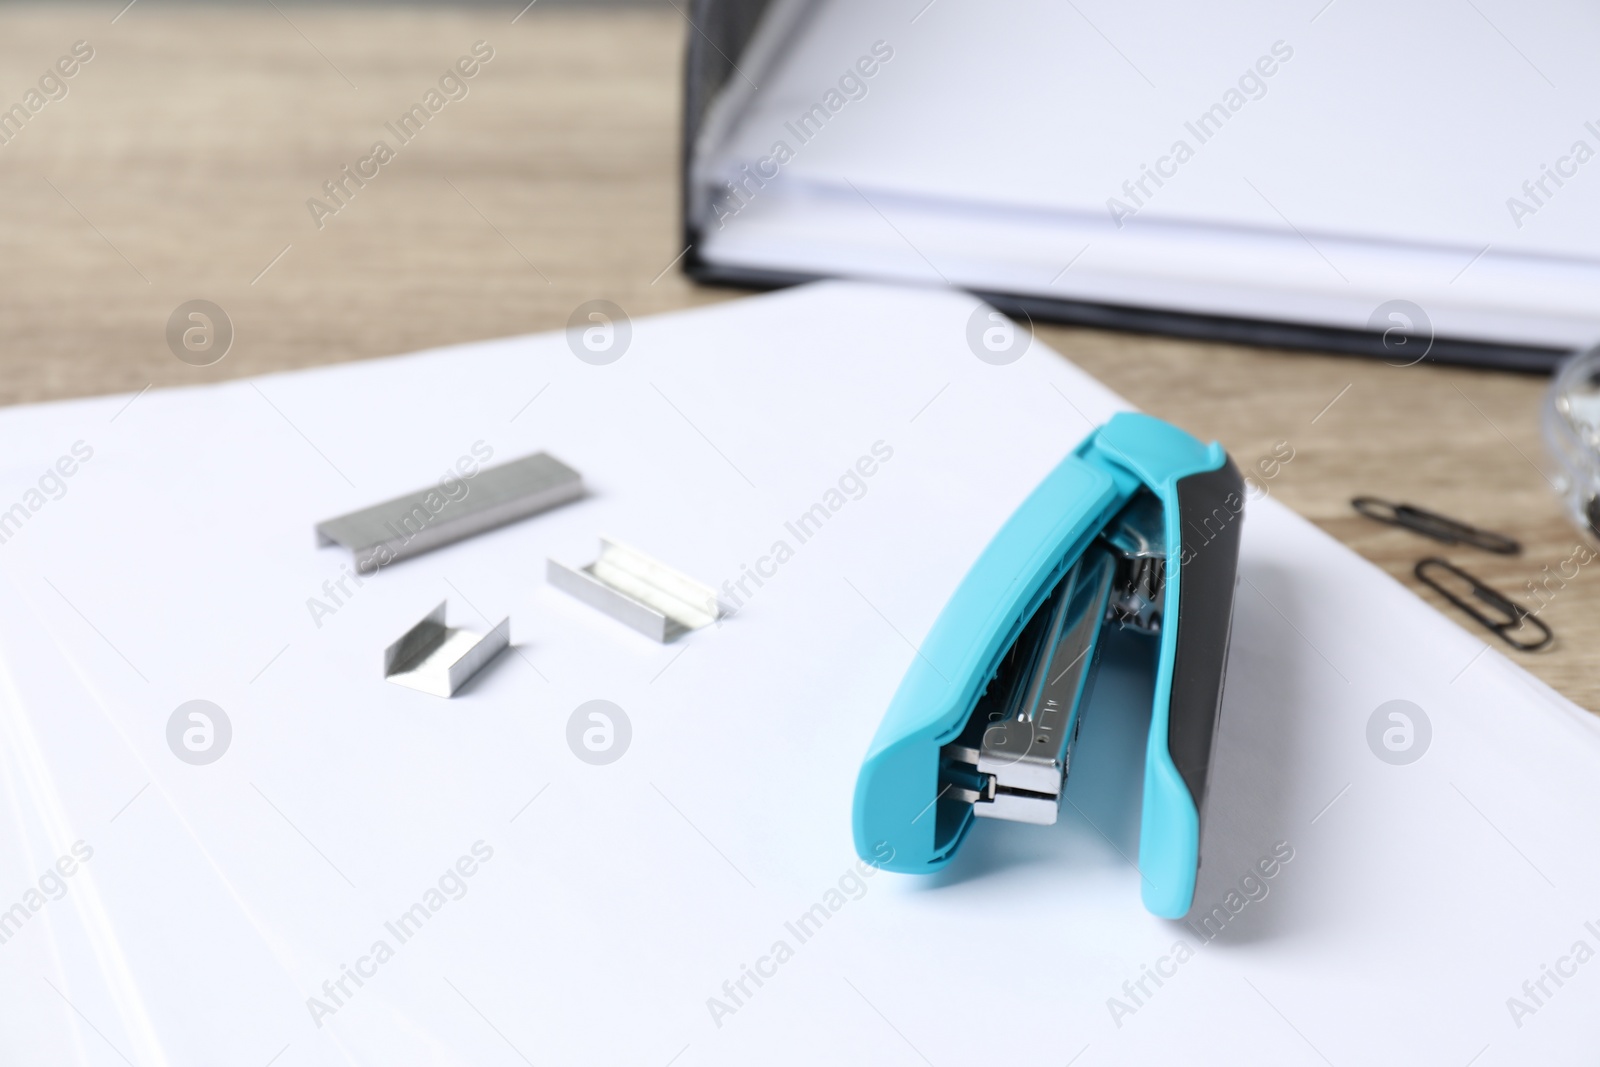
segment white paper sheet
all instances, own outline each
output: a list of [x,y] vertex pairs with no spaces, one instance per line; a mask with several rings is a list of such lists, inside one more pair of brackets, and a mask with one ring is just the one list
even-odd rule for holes
[[1533,5],[1414,3],[1402,7],[1318,2],[1294,8],[1251,0],[1201,8],[1004,0],[987,4],[880,0],[817,3],[722,144],[703,146],[698,188],[740,191],[707,217],[703,256],[726,265],[920,281],[1144,307],[1363,329],[1379,305],[1398,299],[1420,305],[1429,320],[1390,324],[1444,336],[1575,347],[1599,337],[1600,180],[1600,115],[1583,109],[1597,87],[1589,54],[1600,34],[1594,9],[1566,1]]
[[[10,803],[29,843],[6,847],[0,905],[20,896],[40,865],[80,838],[95,849],[66,891],[0,948],[4,1040],[25,1062],[366,1064],[963,1062],[1230,1063],[1246,1055],[1286,1063],[1581,1063],[1594,1044],[1600,963],[1572,963],[1575,941],[1600,950],[1595,811],[1600,800],[1600,730],[1580,711],[1269,498],[1251,503],[1195,917],[1225,906],[1215,940],[1143,912],[1134,869],[1142,681],[1112,668],[1090,711],[1059,826],[979,825],[950,869],[935,878],[857,874],[848,824],[859,759],[919,639],[986,540],[1043,474],[1122,401],[1039,344],[1009,367],[982,363],[966,346],[971,299],[950,293],[830,284],[637,322],[625,357],[602,368],[575,359],[561,334],[521,338],[229,384],[0,411],[0,502],[15,500],[80,439],[94,454],[0,548],[0,702]],[[313,619],[349,556],[313,545],[314,521],[429,482],[480,443],[504,459],[544,448],[584,472],[591,498],[385,569]],[[717,586],[761,565],[732,619],[662,648],[544,584],[544,557],[587,560],[605,532]],[[381,649],[443,596],[457,622],[511,617],[514,648],[450,702],[384,683]],[[613,700],[631,719],[632,744],[613,764],[590,766],[568,748],[568,717],[592,699]],[[183,763],[167,745],[168,717],[192,699],[215,701],[233,724],[230,748],[211,765]],[[1433,738],[1417,763],[1390,766],[1367,746],[1368,718],[1394,698],[1425,708]],[[787,528],[878,443],[892,451],[804,544]],[[1507,1004],[1548,965],[1576,969],[1517,1019]],[[1293,855],[1249,888],[1259,899],[1227,911],[1228,894],[1264,857]],[[403,942],[390,925],[441,885],[438,907]],[[785,924],[838,903],[804,942]]]

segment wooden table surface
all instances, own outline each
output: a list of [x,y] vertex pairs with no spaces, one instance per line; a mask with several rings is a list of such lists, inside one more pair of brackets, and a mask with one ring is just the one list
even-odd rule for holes
[[[94,49],[90,59],[0,153],[0,403],[18,403],[208,381],[409,351],[427,346],[562,327],[579,302],[605,296],[636,316],[740,296],[692,285],[670,265],[680,253],[676,180],[683,18],[673,6],[552,6],[545,0],[514,20],[521,3],[477,7],[202,5],[109,2],[0,6],[0,97],[8,107],[78,40]],[[1445,554],[1520,599],[1580,543],[1548,484],[1537,419],[1544,382],[1537,378],[1041,326],[1039,336],[1145,410],[1224,443],[1244,467],[1280,448],[1294,455],[1269,484],[1272,494],[1472,628],[1409,573],[1419,557]],[[495,50],[468,88],[319,230],[304,204],[479,39]],[[1540,612],[1558,636],[1551,650],[1510,656],[1582,706],[1600,709],[1600,581],[1585,567]],[[1348,500],[1359,493],[1417,503],[1518,537],[1527,548],[1516,558],[1442,546],[1354,516]],[[233,350],[213,367],[191,368],[168,352],[164,325],[177,304],[200,297],[224,306],[237,331]]]

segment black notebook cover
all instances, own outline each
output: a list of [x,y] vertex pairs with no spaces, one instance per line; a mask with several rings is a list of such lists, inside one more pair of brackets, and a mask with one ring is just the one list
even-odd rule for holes
[[[1438,337],[1410,338],[1404,350],[1386,346],[1382,332],[1166,310],[1013,293],[976,291],[975,295],[1015,318],[1259,346],[1301,349],[1375,357],[1404,366],[1416,362],[1438,362],[1545,374],[1570,354],[1568,350]],[[775,0],[692,0],[687,13],[690,25],[685,63],[680,200],[684,241],[689,249],[683,260],[684,272],[699,283],[768,289],[818,280],[822,276],[781,269],[762,270],[714,263],[702,258],[691,174],[695,144],[710,107],[737,74],[736,67]],[[1427,353],[1419,360],[1412,354],[1419,343]]]

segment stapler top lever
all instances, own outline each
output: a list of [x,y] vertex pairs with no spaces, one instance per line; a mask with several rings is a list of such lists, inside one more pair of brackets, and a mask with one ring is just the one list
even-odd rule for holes
[[1204,445],[1179,429],[1146,415],[1120,413],[1093,433],[1052,471],[1003,525],[942,610],[885,714],[859,774],[854,801],[854,837],[860,856],[901,872],[931,872],[948,864],[978,817],[1048,824],[1056,820],[1084,704],[1092,688],[1102,634],[1110,627],[1130,627],[1148,636],[1155,650],[1155,697],[1145,752],[1139,859],[1144,903],[1156,915],[1181,918],[1190,908],[1199,861],[1200,826],[1226,667],[1243,508],[1243,480],[1219,444]]

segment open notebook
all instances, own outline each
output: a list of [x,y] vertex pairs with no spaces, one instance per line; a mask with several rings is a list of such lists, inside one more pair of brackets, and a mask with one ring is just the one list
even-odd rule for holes
[[1220,6],[942,0],[717,0],[696,5],[703,33],[690,35],[685,207],[694,271],[704,278],[766,283],[828,274],[957,284],[1038,316],[1232,339],[1374,352],[1396,363],[1428,357],[1547,369],[1562,351],[1600,339],[1600,114],[1590,106],[1600,82],[1590,58],[1600,38],[1600,12],[1569,0],[1527,6],[1433,2],[1391,6],[1241,0]]
[[[879,716],[945,600],[1006,515],[1091,427],[1127,405],[1042,345],[1005,367],[978,360],[965,340],[973,299],[925,289],[832,283],[636,322],[624,358],[600,367],[575,359],[563,335],[540,335],[210,386],[0,411],[0,501],[21,500],[77,441],[93,452],[0,547],[0,909],[24,906],[0,947],[0,1058],[8,1063],[169,1064],[864,1063],[1583,1063],[1592,1054],[1600,983],[1600,931],[1600,727],[1581,711],[1269,497],[1250,502],[1196,911],[1183,923],[1148,915],[1133,866],[1147,681],[1107,661],[1056,827],[980,824],[951,868],[934,878],[862,873],[850,841],[852,783]],[[505,458],[545,449],[584,473],[587,499],[391,566],[320,612],[349,554],[315,547],[314,522],[422,484],[476,448]],[[544,558],[589,559],[598,533],[617,535],[713,586],[762,568],[730,618],[665,647],[546,585]],[[509,614],[515,647],[449,702],[383,681],[382,648],[444,597],[455,620],[482,626]],[[568,746],[568,718],[591,699],[614,701],[632,720],[632,743],[615,763],[591,766]],[[175,707],[197,698],[225,709],[233,734],[222,758],[198,767],[174,757],[166,727]],[[1396,765],[1368,744],[1374,711],[1394,699],[1413,703],[1422,758]],[[785,525],[821,502],[830,518],[801,541]],[[873,476],[848,478],[863,454],[880,457]]]

